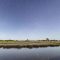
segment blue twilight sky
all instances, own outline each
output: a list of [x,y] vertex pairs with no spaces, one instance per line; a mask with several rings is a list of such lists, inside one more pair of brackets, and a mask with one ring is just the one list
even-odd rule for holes
[[0,0],[0,39],[28,39],[26,38],[33,39],[44,39],[48,37],[48,38],[53,39],[60,39],[60,0]]

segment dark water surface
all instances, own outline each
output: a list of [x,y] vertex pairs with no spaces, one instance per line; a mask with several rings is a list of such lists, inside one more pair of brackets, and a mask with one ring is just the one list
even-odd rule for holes
[[45,48],[31,48],[33,49],[25,48],[19,48],[21,49],[13,48],[8,49],[6,48],[7,49],[1,48],[0,49],[0,60],[60,60],[60,47],[47,47]]

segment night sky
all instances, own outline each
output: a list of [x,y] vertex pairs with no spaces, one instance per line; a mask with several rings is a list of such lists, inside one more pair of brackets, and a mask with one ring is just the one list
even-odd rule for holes
[[52,39],[60,39],[60,0],[0,0],[0,39],[28,39],[26,38],[31,39],[43,39],[47,38]]

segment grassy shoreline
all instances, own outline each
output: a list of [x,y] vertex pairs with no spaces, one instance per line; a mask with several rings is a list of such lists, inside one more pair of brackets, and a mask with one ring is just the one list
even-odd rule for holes
[[56,46],[60,46],[60,39],[59,41],[57,40],[31,40],[33,41],[29,40],[20,41],[16,40],[0,40],[0,49],[1,47],[6,48],[32,48],[45,47],[50,47],[48,46],[52,47]]

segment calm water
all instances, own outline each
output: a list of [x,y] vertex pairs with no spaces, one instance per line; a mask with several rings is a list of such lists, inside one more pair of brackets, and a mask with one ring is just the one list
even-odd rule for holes
[[0,48],[0,60],[60,60],[60,47],[48,47],[46,48],[33,48],[31,49],[27,48],[15,49],[17,48],[6,49]]

